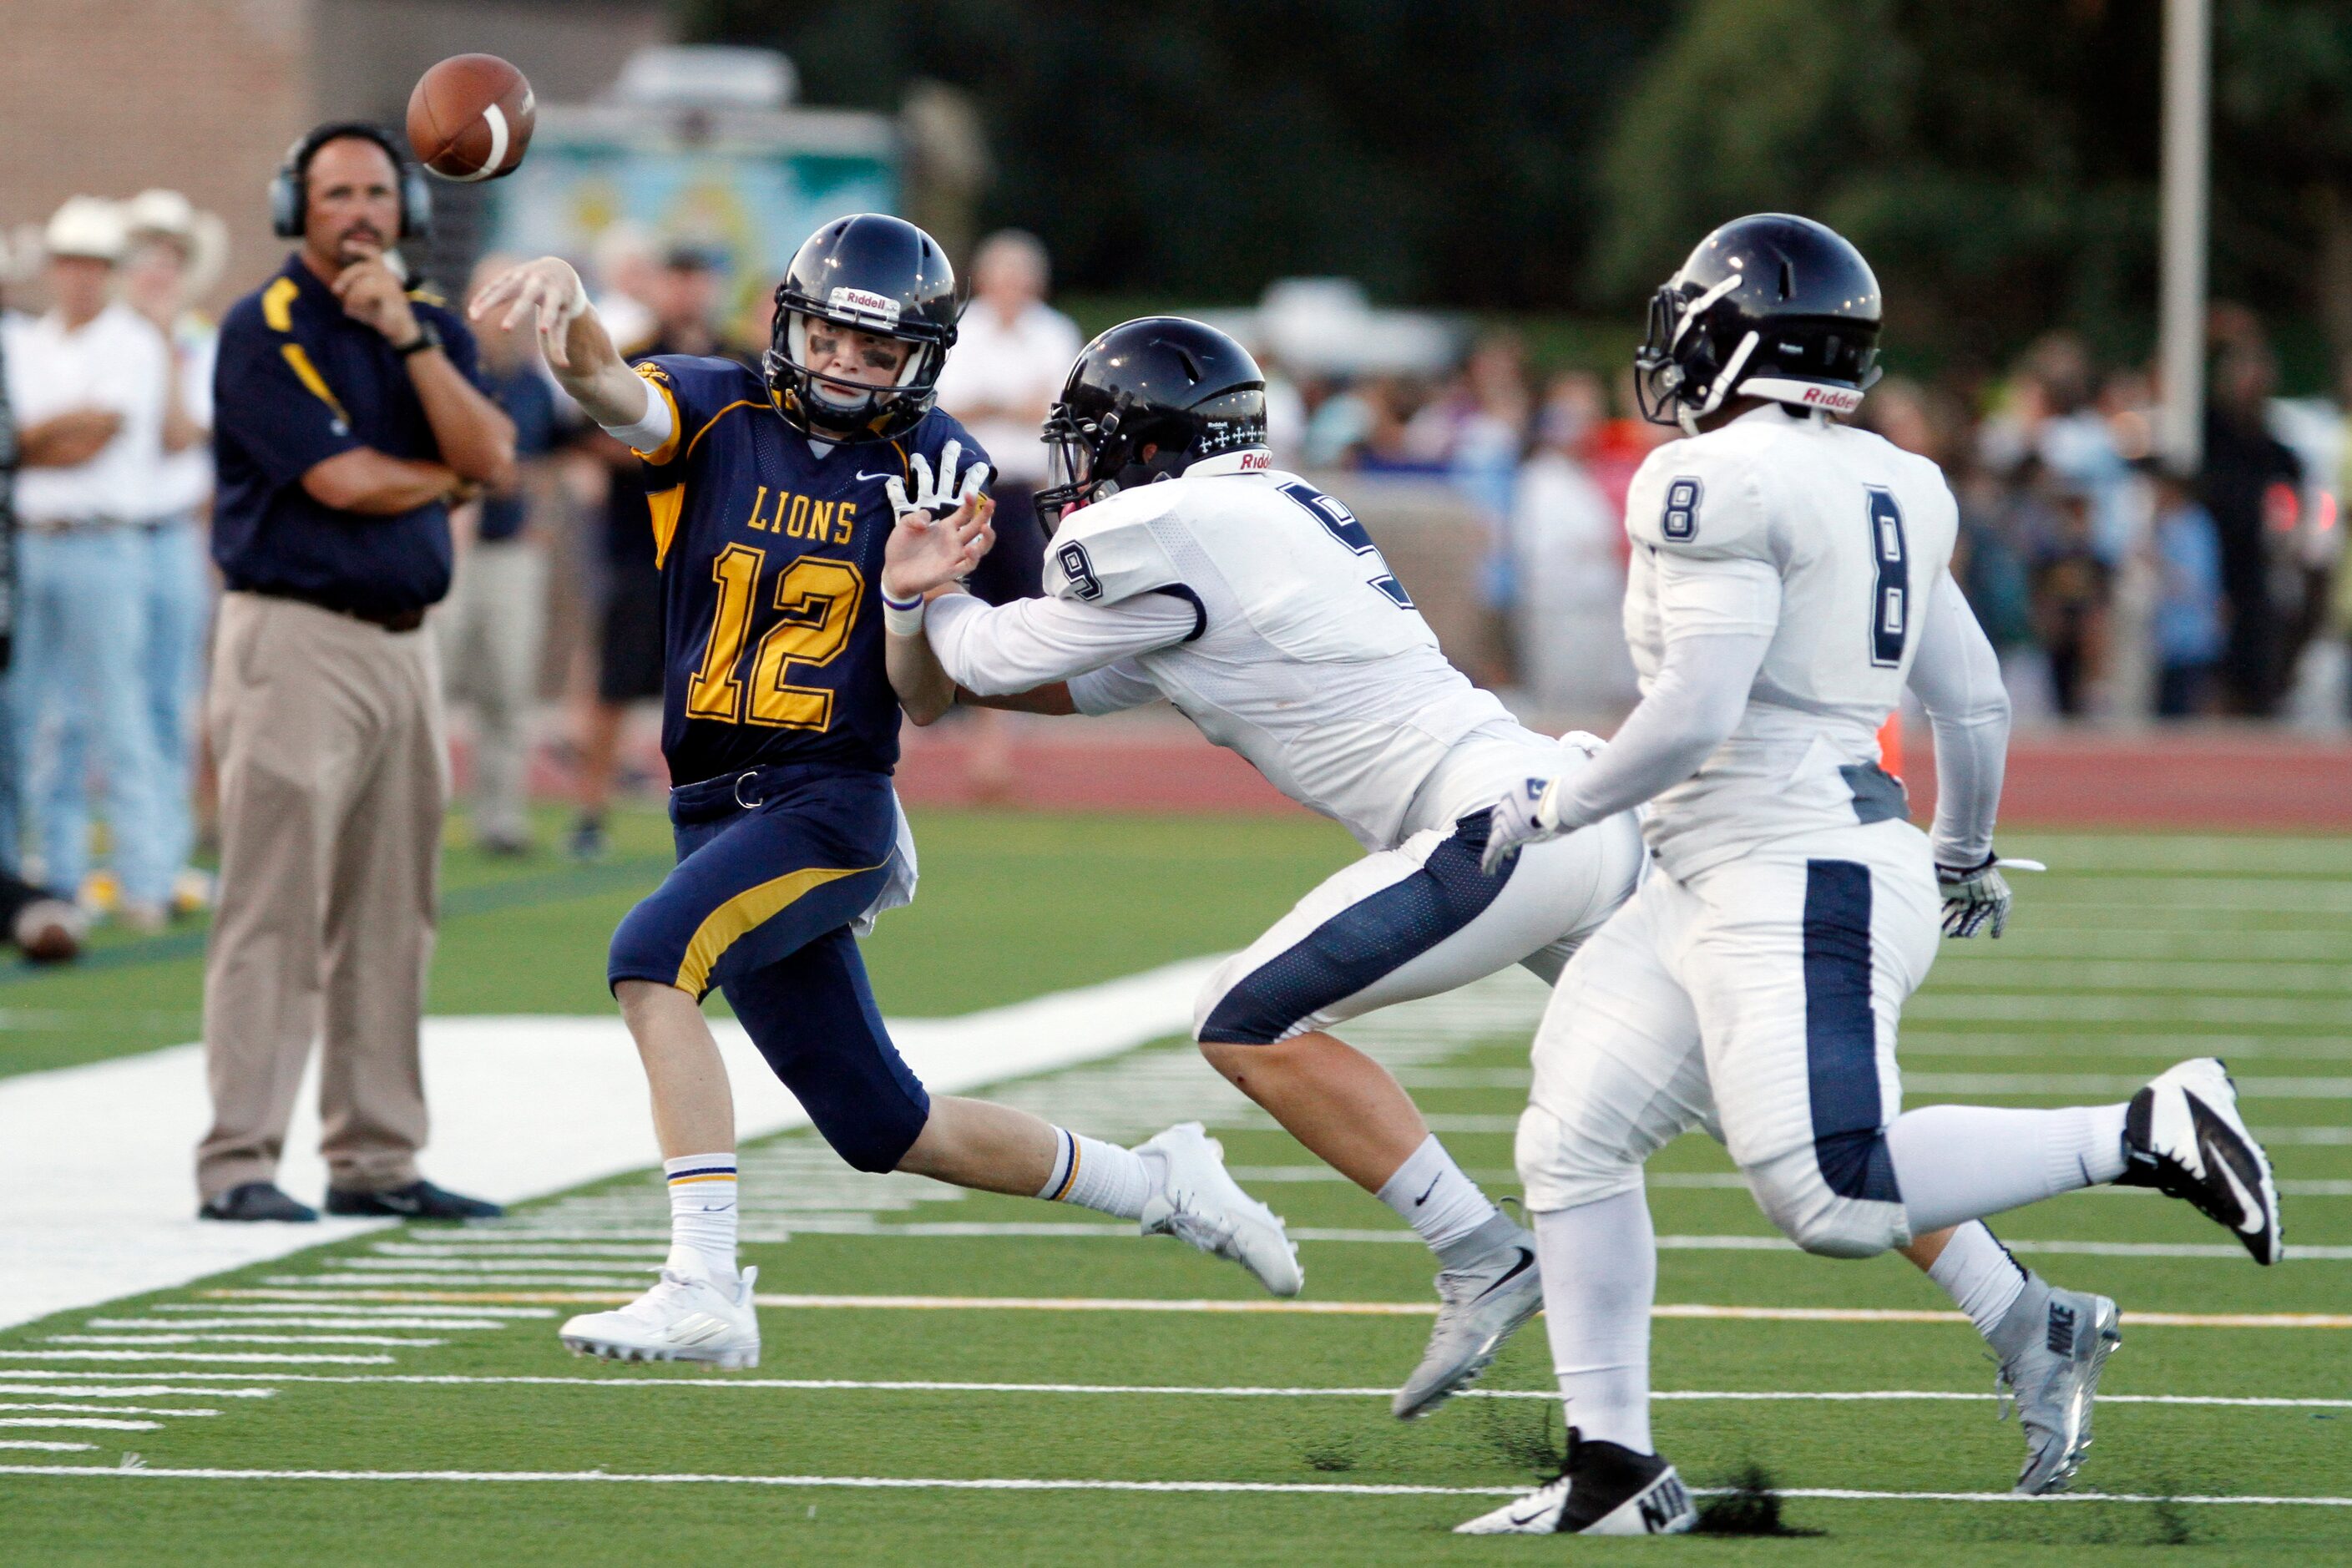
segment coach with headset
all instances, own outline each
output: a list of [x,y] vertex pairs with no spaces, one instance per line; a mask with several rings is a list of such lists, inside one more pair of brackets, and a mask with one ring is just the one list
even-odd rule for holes
[[276,232],[301,242],[277,276],[233,306],[221,327],[215,383],[214,555],[224,577],[206,721],[219,773],[220,889],[207,960],[205,1036],[215,1122],[197,1151],[201,1215],[220,1220],[314,1220],[316,1213],[275,1184],[278,1158],[313,1036],[324,1037],[320,1094],[330,1214],[465,1219],[499,1211],[423,1181],[415,1160],[427,1131],[418,1053],[424,984],[434,936],[439,843],[446,787],[436,647],[419,627],[452,578],[451,505],[510,477],[515,428],[478,384],[474,342],[458,318],[403,281],[389,247],[425,230],[429,197],[422,174],[378,128],[342,121],[319,127],[293,147],[270,190]]

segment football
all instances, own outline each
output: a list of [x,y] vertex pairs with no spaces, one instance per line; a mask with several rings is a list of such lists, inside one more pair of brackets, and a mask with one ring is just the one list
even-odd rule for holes
[[535,103],[529,82],[514,65],[496,56],[473,52],[441,60],[424,73],[414,89],[406,110],[406,132],[415,157],[431,173],[454,181],[471,182],[503,176],[520,165],[535,123]]

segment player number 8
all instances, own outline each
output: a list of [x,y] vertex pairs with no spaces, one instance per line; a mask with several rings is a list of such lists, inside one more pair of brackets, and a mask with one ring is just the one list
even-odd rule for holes
[[1672,480],[1667,488],[1661,526],[1662,536],[1669,542],[1683,542],[1695,539],[1697,530],[1697,516],[1703,491],[1701,482],[1696,478],[1683,477]]

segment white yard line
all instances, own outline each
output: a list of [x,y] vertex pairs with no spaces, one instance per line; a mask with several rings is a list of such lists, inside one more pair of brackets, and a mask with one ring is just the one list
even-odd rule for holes
[[[1518,1496],[1528,1489],[1518,1487],[1449,1487],[1394,1484],[1014,1478],[933,1478],[667,1472],[407,1470],[127,1467],[82,1465],[0,1465],[0,1474],[147,1480],[184,1479],[227,1481],[641,1484],[710,1484],[793,1489],[977,1491],[1058,1491],[1224,1495],[1260,1494],[1315,1496]],[[1973,1502],[2032,1504],[2161,1503],[2206,1506],[2352,1507],[2352,1497],[2232,1495],[2173,1496],[2082,1493],[2025,1498],[2008,1492],[1881,1491],[1841,1489],[1788,1489],[1777,1492],[1782,1498],[1830,1500]],[[1696,1496],[1717,1495],[1710,1489],[1691,1489]]]
[[556,1316],[554,1309],[517,1307],[459,1308],[426,1305],[410,1306],[251,1301],[247,1302],[158,1303],[152,1310],[163,1312],[244,1314],[261,1321],[276,1321],[273,1315],[317,1312],[360,1323],[388,1317],[421,1317],[434,1320],[449,1319],[544,1320]]
[[274,1334],[235,1332],[107,1333],[103,1334],[70,1333],[41,1336],[44,1343],[150,1348],[170,1346],[226,1343],[282,1345],[359,1345],[390,1347],[436,1347],[448,1342],[439,1338],[327,1333],[312,1334]]
[[[661,1377],[522,1374],[396,1373],[374,1374],[254,1373],[234,1375],[280,1384],[454,1386],[545,1386],[634,1392],[683,1391],[951,1393],[1102,1396],[1242,1398],[1246,1399],[1393,1398],[1393,1389],[1386,1386],[1165,1385],[924,1380],[790,1379],[750,1377]],[[1654,1391],[1656,1402],[1854,1403],[1948,1402],[1991,1404],[2002,1397],[1989,1391],[1867,1390],[1864,1391],[1752,1390]],[[2352,1398],[2105,1394],[2100,1403],[2260,1409],[2352,1409]],[[1554,1391],[1470,1388],[1455,1397],[1542,1402],[1559,1398]],[[214,1412],[155,1408],[153,1415],[217,1414]],[[0,1408],[69,1408],[0,1405]]]
[[174,1407],[91,1404],[79,1405],[53,1400],[47,1401],[0,1401],[0,1412],[76,1412],[91,1415],[153,1415],[175,1416],[207,1417],[219,1415],[221,1412],[215,1408],[201,1407]]
[[[822,1310],[1118,1311],[1242,1314],[1427,1317],[1438,1310],[1434,1301],[1394,1301],[860,1295],[761,1293],[754,1300],[762,1308]],[[1846,1309],[1667,1303],[1653,1307],[1654,1318],[1864,1323],[1962,1323],[1969,1320],[1957,1311],[1901,1309]],[[2352,1330],[2352,1314],[2174,1313],[2126,1311],[2122,1319],[2129,1326]],[[631,1299],[628,1294],[561,1291],[499,1292],[477,1296],[455,1291],[373,1290],[317,1299],[509,1302],[615,1303]],[[208,1294],[313,1299],[308,1291],[231,1288]]]
[[152,1431],[162,1429],[163,1423],[146,1420],[130,1420],[92,1416],[65,1417],[0,1417],[0,1428],[17,1429],[71,1429],[121,1431]]
[[[155,1331],[244,1330],[259,1326],[322,1329],[353,1328],[432,1330],[496,1330],[512,1326],[503,1320],[485,1318],[386,1317],[340,1318],[331,1316],[294,1318],[278,1317],[258,1321],[249,1316],[212,1318],[92,1318],[82,1325],[89,1329]],[[68,1342],[65,1336],[47,1336],[47,1342]],[[289,1340],[254,1342],[325,1342]],[[204,1335],[206,1343],[220,1339],[218,1335]],[[424,1342],[387,1339],[384,1343]],[[98,1342],[93,1339],[76,1342]]]
[[58,1441],[10,1439],[0,1441],[0,1449],[19,1450],[37,1450],[57,1452],[84,1452],[91,1450],[97,1446],[89,1443]]
[[[0,1328],[188,1281],[374,1229],[382,1221],[329,1221],[311,1226],[205,1224],[195,1221],[190,1161],[208,1113],[201,1048],[192,1044],[74,1068],[0,1079],[0,1188],[9,1198],[0,1220]],[[635,1052],[618,1019],[512,1016],[428,1020],[423,1058],[436,1123],[426,1167],[445,1185],[515,1202],[658,1163]],[[958,1018],[893,1021],[892,1037],[910,1065],[936,1091],[950,1092],[1100,1058],[1189,1028],[1193,994],[1218,960],[1210,957]],[[713,1020],[734,1082],[739,1129],[747,1140],[807,1123],[805,1115],[731,1021]],[[281,1179],[289,1191],[309,1197],[323,1189],[313,1088],[301,1090]]]
[[394,1356],[371,1353],[337,1353],[216,1352],[89,1349],[86,1350],[0,1350],[0,1361],[87,1361],[193,1363],[212,1365],[237,1363],[388,1365],[396,1362]]

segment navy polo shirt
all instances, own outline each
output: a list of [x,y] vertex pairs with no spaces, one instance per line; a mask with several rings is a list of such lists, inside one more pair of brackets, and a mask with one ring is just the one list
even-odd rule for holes
[[[373,616],[400,615],[435,604],[447,592],[454,556],[446,507],[438,501],[396,515],[376,516],[328,509],[301,488],[300,476],[323,460],[363,446],[394,458],[439,462],[441,455],[404,362],[380,332],[347,316],[331,289],[307,268],[297,252],[268,284],[236,302],[222,323],[215,375],[214,445],[217,469],[212,552],[230,589],[282,594]],[[436,325],[451,363],[478,387],[480,381],[473,337],[455,314],[412,292],[414,312]]]

